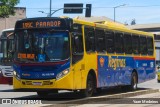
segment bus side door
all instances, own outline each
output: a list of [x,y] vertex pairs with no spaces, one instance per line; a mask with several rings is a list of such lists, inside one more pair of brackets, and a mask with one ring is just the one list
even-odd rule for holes
[[73,77],[73,83],[74,89],[81,89],[82,85],[82,73],[84,69],[82,68],[83,66],[81,65],[84,65],[84,61],[82,60],[83,58],[84,53],[83,44],[82,34],[80,33],[73,33],[72,36],[72,61]]

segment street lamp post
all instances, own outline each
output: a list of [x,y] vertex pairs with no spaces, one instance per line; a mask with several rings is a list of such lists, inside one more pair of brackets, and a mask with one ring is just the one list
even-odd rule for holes
[[114,23],[115,21],[115,17],[116,11],[115,13],[116,8],[121,7],[126,5],[127,4],[122,4],[124,5],[121,5],[113,7],[114,9]]
[[51,17],[52,5],[52,0],[50,0],[50,10],[49,17]]
[[[47,14],[47,17],[52,17],[53,14],[60,10],[61,10],[65,8],[60,8],[56,10],[51,10],[52,13],[48,13],[47,13],[43,11],[37,11],[45,14]],[[52,11],[53,11],[54,12],[52,12]]]

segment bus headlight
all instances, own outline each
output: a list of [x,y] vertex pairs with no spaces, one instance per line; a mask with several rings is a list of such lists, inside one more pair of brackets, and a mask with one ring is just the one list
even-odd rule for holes
[[57,80],[61,78],[67,74],[69,73],[69,69],[65,69],[65,70],[57,74],[56,79]]
[[16,71],[13,71],[13,75],[16,76]]
[[0,76],[2,76],[3,75],[1,69],[0,72]]
[[16,80],[20,80],[20,75],[15,71],[13,71],[13,75],[18,79]]

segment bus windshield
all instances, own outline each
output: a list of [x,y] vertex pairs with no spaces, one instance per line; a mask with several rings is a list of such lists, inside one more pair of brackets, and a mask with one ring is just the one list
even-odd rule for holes
[[[16,49],[17,49],[16,53],[17,58],[15,58],[19,61],[26,61],[43,62],[52,62],[64,60],[69,58],[69,33],[66,31],[55,31],[47,29],[39,29],[35,30],[31,29],[33,30],[20,30],[16,32],[15,33],[16,40],[17,45]],[[43,56],[43,61],[39,59],[40,54],[41,55]],[[33,55],[32,59],[30,56],[32,56]]]
[[3,54],[2,57],[5,58],[13,58],[13,56],[12,52],[14,49],[14,41],[13,37],[14,39],[13,31],[14,30],[10,31],[4,31],[1,36],[1,48],[0,52],[4,53]]

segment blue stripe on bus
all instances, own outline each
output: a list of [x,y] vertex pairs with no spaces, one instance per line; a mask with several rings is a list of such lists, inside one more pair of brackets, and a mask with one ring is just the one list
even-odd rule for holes
[[108,56],[98,55],[97,59],[98,63],[98,87],[105,87],[121,85],[130,85],[131,78],[131,74],[134,69],[136,69],[138,74],[138,82],[140,83],[145,81],[148,80],[155,78],[155,59],[154,61],[152,57],[150,60],[143,59],[139,60],[140,59],[134,59],[134,57],[116,56]]

